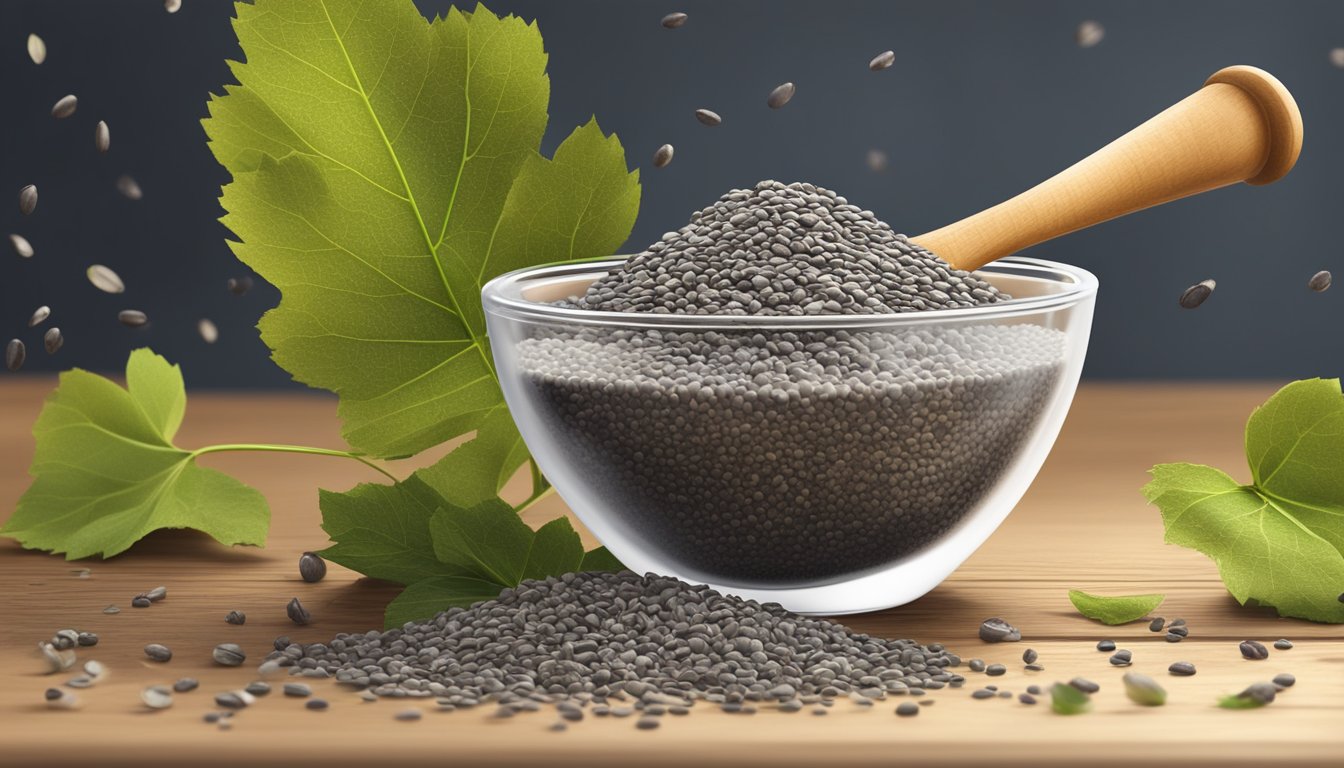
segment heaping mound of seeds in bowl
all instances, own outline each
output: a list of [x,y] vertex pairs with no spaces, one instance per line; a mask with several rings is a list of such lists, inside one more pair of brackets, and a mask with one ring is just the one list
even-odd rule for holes
[[[495,701],[504,709],[527,709],[550,701],[592,703],[591,714],[634,714],[621,705],[636,703],[646,717],[705,700],[738,712],[753,702],[778,702],[786,711],[851,693],[870,700],[963,684],[963,677],[948,670],[961,660],[938,645],[923,646],[911,640],[886,640],[852,632],[834,622],[795,615],[774,604],[759,604],[664,576],[594,572],[529,581],[467,609],[453,608],[428,620],[387,631],[337,635],[329,644],[290,644],[268,657],[283,665],[324,672],[341,682],[387,697],[437,697],[441,706],[459,708]],[[561,714],[574,710],[562,703]]]
[[[983,321],[890,324],[891,315],[993,304],[1010,298],[985,281],[948,265],[842,197],[810,184],[764,181],[751,190],[732,191],[562,305],[630,315],[631,326],[587,325],[540,328],[518,345],[519,364],[548,432],[585,472],[585,481],[631,539],[658,542],[657,549],[697,580],[739,587],[797,584],[874,571],[928,546],[971,513],[1017,454],[1047,405],[1063,359],[1063,332],[1036,324]],[[818,314],[848,318],[844,329],[731,327],[734,317],[750,315],[813,322]],[[639,314],[723,316],[720,326],[704,330],[640,325]]]

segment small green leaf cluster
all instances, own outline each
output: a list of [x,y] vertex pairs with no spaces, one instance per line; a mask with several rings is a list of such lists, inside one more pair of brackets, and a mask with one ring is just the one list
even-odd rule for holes
[[1165,598],[1163,594],[1150,594],[1126,596],[1104,596],[1092,594],[1078,590],[1069,590],[1068,597],[1077,610],[1084,616],[1108,625],[1117,625],[1132,622],[1147,616],[1162,603]]

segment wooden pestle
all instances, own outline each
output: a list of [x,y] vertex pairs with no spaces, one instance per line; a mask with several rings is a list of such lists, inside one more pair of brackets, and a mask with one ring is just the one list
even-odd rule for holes
[[1214,73],[1202,88],[1066,170],[1003,203],[911,240],[959,268],[972,271],[994,260],[1056,237],[1149,207],[1241,181],[1254,185],[1267,184],[1284,176],[1293,166],[1301,150],[1303,131],[1302,117],[1292,96],[1275,77],[1251,66],[1233,66]]

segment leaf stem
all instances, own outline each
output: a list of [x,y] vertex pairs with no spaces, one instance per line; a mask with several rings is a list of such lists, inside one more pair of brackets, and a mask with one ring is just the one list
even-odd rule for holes
[[304,446],[268,444],[222,444],[205,447],[192,451],[191,458],[211,453],[249,451],[278,452],[340,457],[355,460],[375,470],[395,483],[399,480],[380,466],[357,453],[332,449],[327,449]]

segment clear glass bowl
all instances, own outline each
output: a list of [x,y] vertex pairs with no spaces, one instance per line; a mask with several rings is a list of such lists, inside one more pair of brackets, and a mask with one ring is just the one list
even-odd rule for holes
[[507,403],[537,464],[578,517],[622,561],[637,572],[657,572],[804,613],[839,614],[882,609],[915,600],[936,586],[984,542],[1020,500],[1051,449],[1075,393],[1089,336],[1098,281],[1085,269],[1033,259],[1008,257],[977,273],[1014,297],[1008,301],[980,307],[888,315],[766,316],[703,316],[589,311],[554,305],[621,263],[620,259],[534,268],[503,275],[484,286],[483,299],[494,360]]

